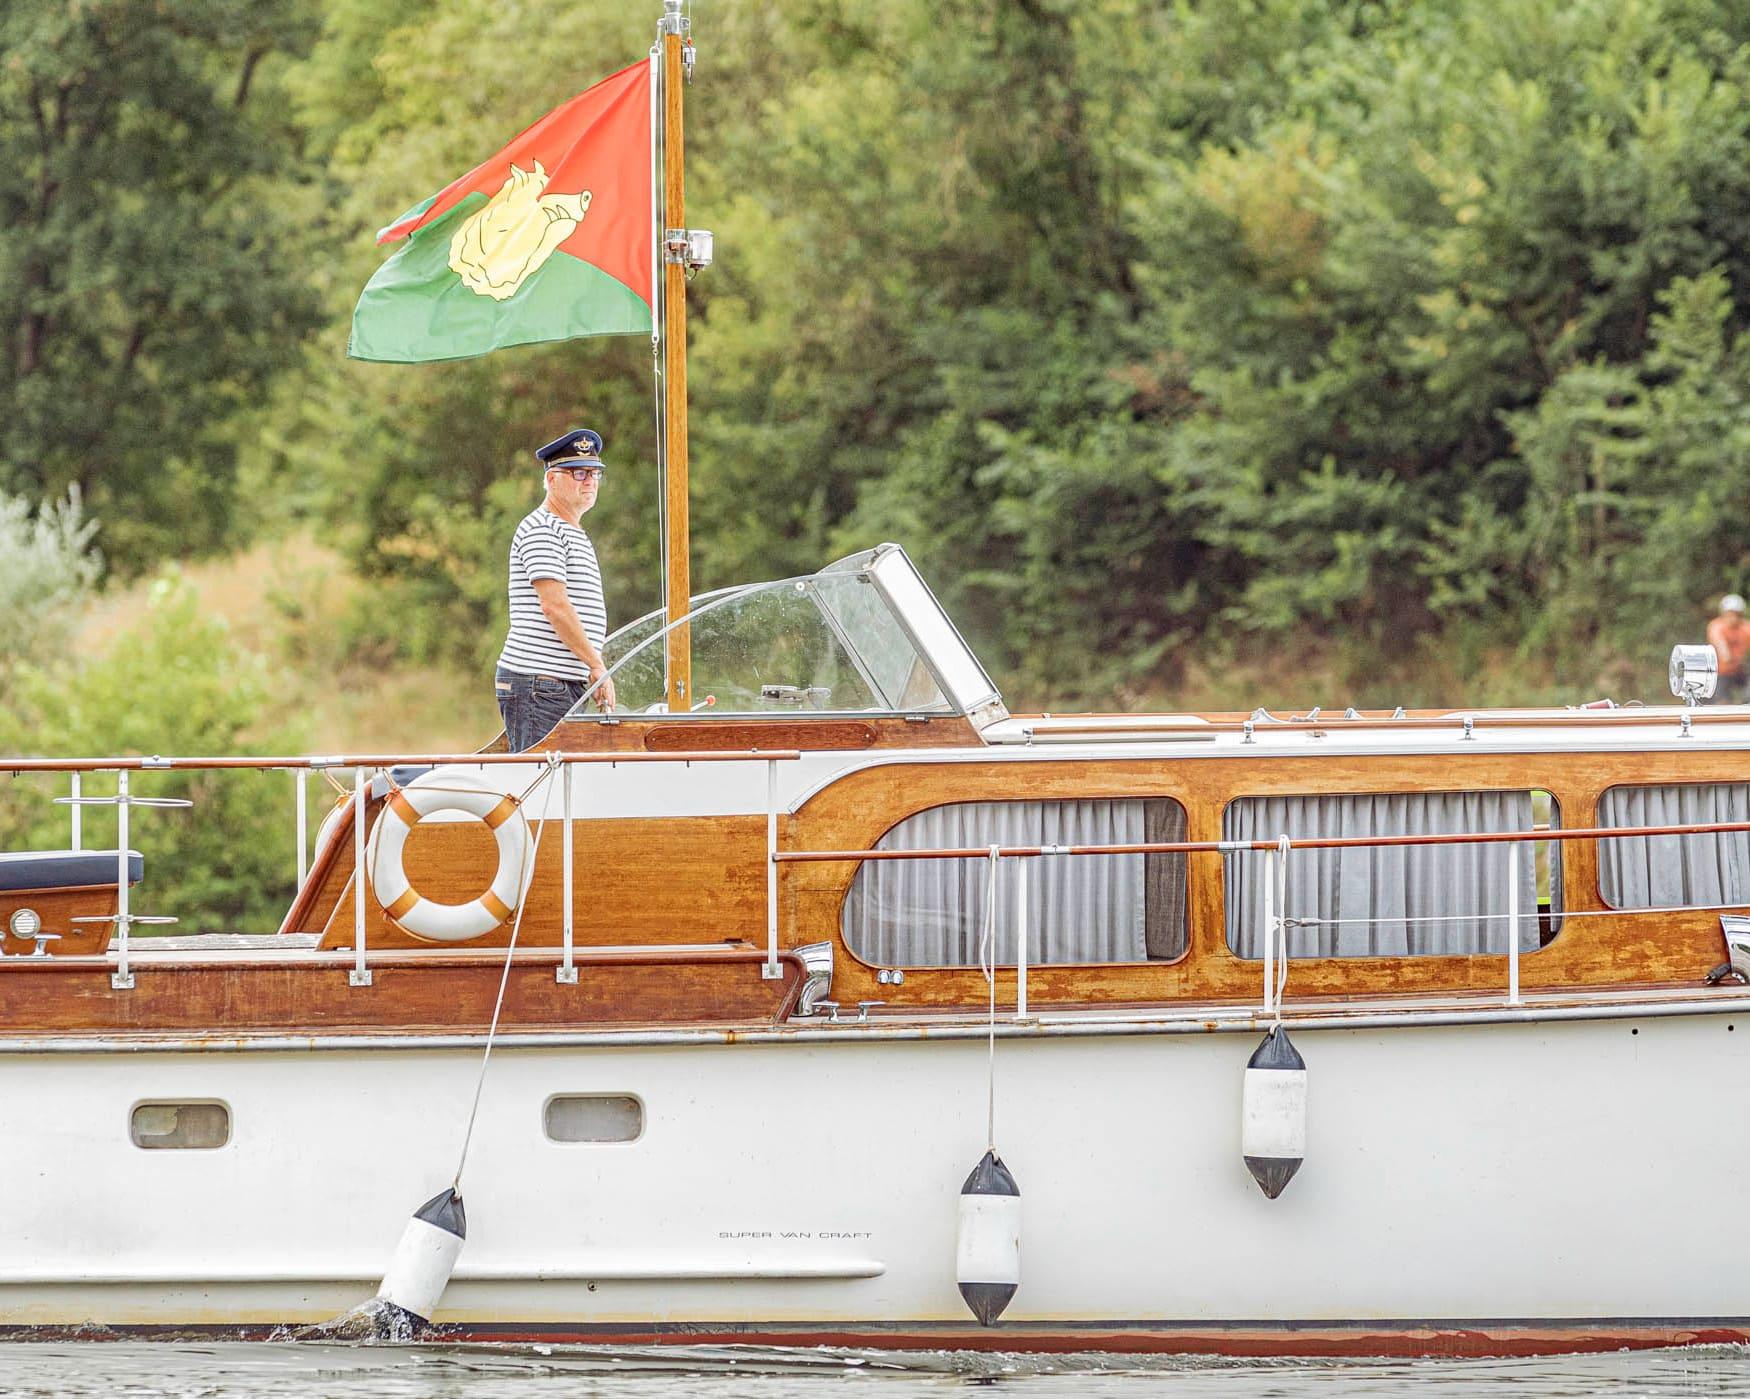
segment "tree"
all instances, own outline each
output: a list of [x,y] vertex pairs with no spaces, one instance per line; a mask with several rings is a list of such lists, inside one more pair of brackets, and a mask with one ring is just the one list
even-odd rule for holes
[[131,573],[162,553],[211,547],[229,525],[236,417],[288,362],[315,323],[284,183],[297,169],[296,135],[274,95],[286,57],[300,51],[311,31],[305,0],[110,0],[83,4],[20,0],[0,13],[0,402],[0,488],[30,496],[56,495],[75,483],[110,524],[106,537],[111,565]]

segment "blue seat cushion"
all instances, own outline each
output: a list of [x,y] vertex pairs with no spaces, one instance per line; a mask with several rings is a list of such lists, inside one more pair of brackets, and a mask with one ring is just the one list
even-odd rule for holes
[[[0,853],[0,892],[105,885],[115,886],[119,854],[114,850],[51,851]],[[131,850],[128,854],[129,884],[136,884],[143,878],[143,855]]]

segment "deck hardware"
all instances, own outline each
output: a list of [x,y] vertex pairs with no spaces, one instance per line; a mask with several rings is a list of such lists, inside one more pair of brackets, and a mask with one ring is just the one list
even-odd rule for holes
[[1511,1005],[1520,1005],[1519,975],[1520,869],[1522,842],[1510,842],[1508,853],[1508,983],[1508,1000]]
[[168,769],[174,766],[174,760],[165,758],[159,755],[153,755],[140,758],[140,765],[142,769]]
[[1406,717],[1406,713],[1405,709],[1401,704],[1395,707],[1391,717],[1394,720],[1401,720]]
[[1735,969],[1729,961],[1717,965],[1706,974],[1704,980],[1707,985],[1714,986],[1720,985],[1729,980],[1737,984],[1743,984],[1750,981],[1749,977]]
[[761,980],[781,980],[782,968],[778,960],[777,821],[777,761],[767,759],[767,826],[766,833],[767,955],[761,967]]
[[32,935],[34,947],[30,957],[37,958],[48,956],[47,943],[60,940],[61,935],[40,930]]
[[829,1014],[829,1020],[835,1024],[840,1020],[838,1013],[840,1003],[835,1000],[821,1000],[814,1003],[814,1009],[816,1013],[825,1012]]
[[1669,658],[1668,681],[1671,693],[1692,708],[1715,695],[1718,678],[1718,657],[1711,645],[1678,645],[1673,648]]
[[[905,978],[904,970],[896,968],[882,968],[877,971],[877,983],[884,985],[903,985]],[[825,945],[830,948],[830,944]]]
[[[827,1002],[834,973],[834,944],[829,940],[807,944],[793,950],[804,966],[804,979],[799,995],[795,1014],[799,1017],[814,1016]],[[887,970],[883,969],[878,975],[878,981],[887,981]],[[896,973],[892,980],[903,980],[903,974]]]
[[1363,717],[1355,707],[1351,706],[1345,708],[1343,718],[1346,720],[1359,720]]
[[307,769],[298,768],[291,770],[294,784],[294,819],[296,830],[295,846],[296,850],[296,888],[301,890],[307,874],[308,860]]
[[1723,914],[1720,918],[1722,933],[1725,940],[1731,969],[1746,981],[1750,981],[1750,916]]
[[1254,742],[1254,720],[1248,719],[1242,724],[1242,743],[1246,744],[1250,744]]
[[366,965],[365,905],[365,884],[367,877],[367,862],[365,856],[365,809],[367,782],[365,766],[361,764],[354,768],[353,826],[354,830],[354,939],[355,963],[348,973],[348,986],[363,987],[372,985],[371,974]]
[[[574,868],[573,797],[574,765],[563,765],[561,773],[562,809],[563,916],[562,923],[563,951],[561,964],[555,971],[556,984],[577,985],[578,975],[574,960],[574,920],[575,898]],[[549,756],[549,765],[562,764],[561,756],[556,753]]]
[[41,927],[41,918],[34,909],[26,907],[15,910],[9,921],[9,930],[13,936],[23,940],[33,939]]
[[76,852],[82,850],[82,807],[79,800],[82,794],[82,774],[76,771],[70,775],[71,818],[70,849]]
[[869,1018],[869,1013],[872,1008],[888,1004],[883,1000],[862,1000],[857,1003],[858,1009],[857,1024],[865,1024]]
[[1687,708],[1680,716],[1680,738],[1686,739],[1693,738],[1691,716]]
[[1462,739],[1466,741],[1471,741],[1475,739],[1474,728],[1474,717],[1468,715],[1463,717],[1463,728]]

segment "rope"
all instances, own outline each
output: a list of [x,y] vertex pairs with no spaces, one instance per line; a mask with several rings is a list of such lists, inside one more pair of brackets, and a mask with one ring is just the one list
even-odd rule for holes
[[995,1152],[995,1102],[994,1057],[996,1016],[995,977],[995,921],[997,898],[997,876],[1000,847],[994,845],[989,848],[989,875],[987,881],[984,922],[979,945],[980,969],[988,984],[989,997],[987,1057],[987,1144],[990,1151]]
[[[519,888],[525,892],[519,901],[496,1000],[451,1190],[459,1191],[481,1100],[488,1066],[493,1047],[524,912],[527,906],[527,880],[532,871],[548,818],[544,816],[538,819],[536,835],[527,852],[524,866],[519,872]],[[550,753],[546,762],[546,772],[525,790],[522,798],[529,796],[540,782],[549,780],[563,768],[560,754]]]

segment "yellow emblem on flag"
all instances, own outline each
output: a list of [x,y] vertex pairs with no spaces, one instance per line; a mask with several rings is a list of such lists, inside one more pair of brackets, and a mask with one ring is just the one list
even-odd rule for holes
[[467,218],[452,239],[448,265],[471,291],[501,301],[508,299],[537,271],[578,226],[590,207],[591,192],[555,195],[542,194],[550,178],[538,159],[528,171],[512,165],[509,177],[486,205]]

